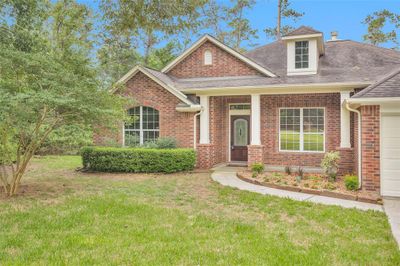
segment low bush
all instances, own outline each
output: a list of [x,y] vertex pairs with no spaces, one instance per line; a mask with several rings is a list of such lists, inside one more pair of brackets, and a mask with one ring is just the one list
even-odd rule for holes
[[292,174],[292,170],[291,166],[285,166],[285,172],[287,175],[291,175]]
[[358,189],[359,184],[358,177],[354,175],[346,175],[344,178],[345,186],[347,190],[349,190],[354,191]]
[[252,173],[256,175],[261,174],[264,170],[264,164],[262,163],[255,163],[251,165],[251,169]]
[[143,172],[147,173],[154,172],[160,172],[169,173],[192,170],[194,168],[196,160],[196,155],[194,149],[157,149],[135,148],[124,148],[102,147],[84,147],[81,151],[83,166],[86,169],[95,171],[112,172]]
[[329,179],[329,180],[334,181],[336,180],[336,178],[338,170],[338,165],[340,160],[340,156],[339,152],[335,151],[336,152],[332,151],[333,152],[329,152],[325,153],[324,157],[321,162],[321,166],[324,172]]

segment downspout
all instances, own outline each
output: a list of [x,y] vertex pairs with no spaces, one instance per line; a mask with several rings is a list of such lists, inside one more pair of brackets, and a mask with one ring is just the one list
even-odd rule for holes
[[193,140],[193,147],[195,151],[197,147],[196,143],[197,141],[197,117],[203,112],[203,108],[201,108],[201,110],[197,113],[195,114],[193,119],[195,120],[193,121],[194,125]]
[[349,103],[346,99],[345,104],[345,108],[350,111],[353,112],[357,113],[358,117],[358,179],[359,183],[358,187],[359,189],[361,188],[362,180],[362,164],[361,145],[361,115],[360,111],[352,108],[350,108]]

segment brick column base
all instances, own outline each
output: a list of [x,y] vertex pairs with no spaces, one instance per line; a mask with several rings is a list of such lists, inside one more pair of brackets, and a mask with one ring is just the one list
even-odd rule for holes
[[250,168],[252,164],[257,163],[263,163],[264,161],[264,155],[263,151],[264,147],[263,145],[248,145],[248,167]]
[[339,175],[353,174],[357,171],[354,168],[354,149],[352,148],[338,148],[335,150],[339,151],[340,155],[339,170]]
[[215,163],[215,146],[212,144],[198,144],[197,147],[197,160],[196,167],[200,169],[208,169],[212,167]]

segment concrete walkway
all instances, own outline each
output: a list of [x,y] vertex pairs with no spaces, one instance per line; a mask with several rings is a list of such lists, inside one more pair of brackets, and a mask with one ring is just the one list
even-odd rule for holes
[[384,198],[384,209],[389,219],[389,223],[390,223],[393,235],[400,247],[400,198]]
[[[340,199],[310,194],[289,191],[266,187],[264,186],[252,184],[244,181],[240,179],[236,176],[236,172],[242,168],[222,166],[218,166],[213,169],[214,171],[211,176],[212,179],[222,185],[237,188],[241,190],[245,190],[258,193],[265,195],[271,195],[301,201],[305,201],[329,205],[333,205],[340,206],[346,208],[356,208],[362,210],[368,210],[383,211],[383,207],[381,205],[349,200]],[[400,214],[399,217],[400,220]]]

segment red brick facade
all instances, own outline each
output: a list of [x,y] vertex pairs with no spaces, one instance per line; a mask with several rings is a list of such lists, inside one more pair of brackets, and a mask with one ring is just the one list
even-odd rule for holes
[[380,189],[380,106],[360,106],[361,116],[361,129],[362,139],[361,143],[362,151],[362,175],[363,179],[362,184],[363,189],[369,191],[374,191],[379,193]]
[[[151,107],[159,111],[160,127],[160,136],[170,136],[176,138],[179,147],[193,147],[193,143],[194,113],[187,113],[177,112],[175,108],[180,101],[177,97],[172,94],[142,73],[140,72],[126,83],[126,89],[121,90],[122,94],[135,100],[136,104],[134,105],[139,105]],[[101,138],[97,133],[94,139],[96,144],[105,144],[104,139],[108,137],[104,133]],[[113,133],[113,137],[122,145],[122,123],[120,129],[117,133]]]
[[[357,173],[358,163],[358,139],[357,134],[358,130],[357,117],[353,112],[351,116],[351,140],[352,148],[340,148],[340,93],[314,93],[316,94],[268,95],[261,95],[261,145],[248,145],[248,165],[258,162],[276,166],[298,166],[319,167],[325,152],[329,151],[339,151],[341,155],[340,168],[340,174]],[[210,144],[199,144],[199,124],[197,120],[197,139],[194,140],[194,113],[184,113],[176,111],[176,106],[180,103],[179,99],[144,74],[140,72],[127,82],[127,88],[122,91],[123,95],[135,99],[137,105],[149,106],[159,111],[160,119],[160,136],[176,137],[179,147],[192,148],[197,141],[197,167],[207,169],[216,164],[230,161],[230,145],[229,141],[230,127],[229,104],[238,103],[250,103],[250,96],[211,96],[209,105],[210,131]],[[321,152],[288,152],[279,150],[279,109],[288,107],[322,107],[325,111],[325,151]],[[170,70],[168,74],[179,78],[236,76],[245,75],[261,75],[258,71],[211,43],[207,41]],[[379,127],[380,120],[379,106],[364,106],[360,108],[362,128],[362,163],[363,189],[378,192],[380,188]],[[95,135],[95,144],[106,144],[113,141],[122,145],[123,138],[122,123],[117,126],[117,132],[103,132]],[[212,52],[213,58],[213,65],[204,65],[204,53],[207,49]]]
[[[232,76],[261,75],[259,72],[237,58],[210,42],[208,40],[170,70],[168,73],[176,77],[181,78],[206,77],[217,77]],[[207,50],[211,51],[212,55],[212,65],[204,65],[204,52]]]

